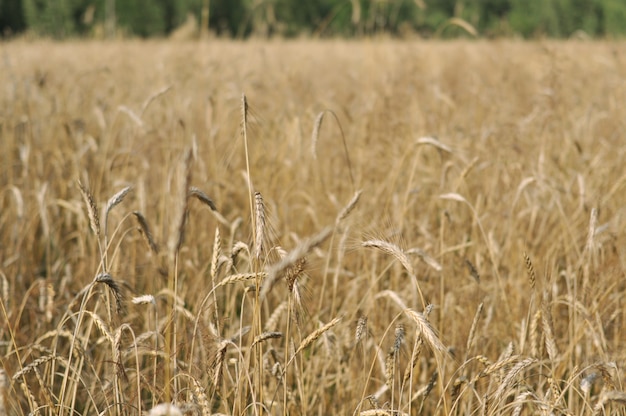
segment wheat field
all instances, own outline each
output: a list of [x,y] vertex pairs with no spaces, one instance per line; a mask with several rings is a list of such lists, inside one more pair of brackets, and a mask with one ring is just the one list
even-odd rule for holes
[[365,41],[138,42],[17,42],[0,43],[0,415],[422,415],[623,415],[626,332],[625,155],[626,44],[606,41],[394,41],[381,39]]

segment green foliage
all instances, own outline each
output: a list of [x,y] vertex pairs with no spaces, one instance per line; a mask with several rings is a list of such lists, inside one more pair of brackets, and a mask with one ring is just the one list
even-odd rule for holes
[[310,2],[302,2],[302,4],[296,4],[290,0],[276,0],[275,7],[277,20],[284,22],[283,29],[284,33],[289,36],[294,36],[304,32],[309,34],[317,32],[321,29],[327,28],[332,31],[340,32],[340,28],[349,29],[349,24],[350,2],[347,1],[342,4],[336,4],[333,8],[333,3],[339,3],[327,0],[320,0],[317,5]]
[[[590,36],[620,36],[626,34],[626,2],[619,0],[321,0],[312,1],[291,0],[209,0],[209,29],[220,36],[270,36],[275,35],[291,37],[302,35],[338,36],[355,36],[385,33],[396,35],[410,30],[425,36],[455,37],[468,34],[465,30],[449,23],[452,18],[461,19],[473,27],[482,36],[508,36],[516,34],[526,37],[542,36],[568,37],[580,31]],[[27,29],[45,36],[64,37],[90,33],[95,25],[102,25],[107,17],[105,4],[110,0],[0,0],[0,31],[17,32]],[[127,34],[145,37],[167,35],[184,22],[190,13],[200,22],[204,0],[115,0],[115,24]],[[96,11],[93,19],[84,19],[92,10]]]
[[125,28],[131,33],[141,36],[161,35],[165,34],[166,29],[165,12],[164,2],[157,0],[118,0],[116,4],[116,13],[119,25]]
[[626,3],[621,0],[602,0],[600,6],[601,18],[604,30],[603,34],[617,36],[622,35],[626,35]]
[[5,35],[10,35],[24,30],[26,26],[24,21],[22,7],[22,2],[18,0],[0,0],[0,36]]
[[[210,0],[210,12],[209,25],[211,29],[220,35],[229,36],[240,36],[250,34],[251,5],[247,4],[252,0]],[[201,15],[198,12],[197,17]]]
[[556,34],[558,25],[557,18],[554,8],[554,4],[556,0],[511,0],[511,11],[509,15],[509,19],[512,30],[521,34],[526,37],[534,35]]
[[38,34],[56,37],[63,37],[74,33],[76,29],[76,22],[74,18],[75,9],[77,1],[68,0],[58,0],[54,1],[40,0],[23,0],[22,4],[26,26]]

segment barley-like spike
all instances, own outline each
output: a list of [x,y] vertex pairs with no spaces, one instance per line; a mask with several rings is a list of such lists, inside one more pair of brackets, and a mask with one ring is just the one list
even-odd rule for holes
[[219,260],[221,253],[221,238],[219,230],[219,227],[216,227],[212,255],[210,269],[211,278],[214,286],[215,286],[215,282],[217,277],[218,271]]
[[423,396],[424,398],[428,397],[428,396],[436,384],[438,377],[438,372],[434,371],[430,378]]
[[12,377],[12,380],[15,381],[24,375],[34,370],[39,366],[44,363],[48,362],[52,360],[60,360],[66,364],[66,359],[63,357],[52,355],[46,355],[48,356],[41,357],[33,361],[29,364],[25,366],[20,370],[15,373]]
[[470,351],[473,341],[478,322],[479,319],[483,309],[484,304],[481,302],[478,307],[473,321],[470,330],[467,341],[466,348],[466,354]]
[[[214,242],[210,267],[211,285],[213,289],[215,289],[217,284],[217,278],[219,271],[221,251],[221,238],[220,234],[219,227],[216,227],[215,230]],[[213,307],[213,318],[214,322],[219,322],[219,316],[218,307]],[[218,305],[216,292],[217,291],[213,290],[213,300],[214,306]],[[227,261],[231,261],[228,258]]]
[[291,294],[293,301],[292,306],[295,319],[298,324],[300,323],[301,316],[307,314],[306,308],[302,300],[301,290],[300,289],[300,285],[297,280],[294,280],[291,290]]
[[418,139],[417,139],[415,143],[418,144],[426,144],[431,145],[439,149],[448,153],[452,153],[453,152],[452,148],[445,144],[441,142],[438,138],[434,137],[422,137]]
[[223,365],[227,350],[227,349],[232,343],[228,340],[223,340],[218,343],[217,347],[217,351],[213,362],[211,366],[213,373],[212,381],[216,390],[219,390],[221,382],[222,377]]
[[417,414],[423,414],[423,408],[427,398],[436,384],[438,377],[438,373],[436,370],[431,376],[428,384],[419,390],[412,396],[413,400],[419,397],[422,399]]
[[199,381],[192,377],[190,377],[192,382],[193,386],[192,394],[200,408],[203,416],[216,416],[211,412],[212,408],[207,396],[205,388],[201,385]]
[[465,263],[470,273],[470,274],[476,281],[478,284],[480,281],[480,276],[476,268],[472,262],[468,259],[466,257],[465,262]]
[[102,283],[106,285],[110,289],[114,296],[116,303],[116,310],[119,315],[123,312],[123,295],[120,288],[118,284],[112,277],[109,273],[102,273],[97,275],[94,282]]
[[242,135],[245,134],[245,130],[247,126],[248,120],[248,115],[249,109],[246,95],[242,93],[241,102],[241,114],[242,120],[241,118],[242,128]]
[[189,190],[188,196],[193,197],[197,199],[205,205],[209,207],[212,211],[217,211],[217,208],[213,200],[205,193],[198,188],[193,186],[189,188]]
[[422,337],[418,335],[414,343],[411,357],[411,361],[410,365],[406,368],[403,379],[403,384],[407,382],[411,376],[413,368],[414,368],[420,356],[423,344],[424,343]]
[[366,316],[362,316],[358,318],[355,334],[355,345],[357,344],[363,339],[367,332],[367,327],[368,317]]
[[100,316],[96,314],[91,312],[89,314],[96,326],[105,337],[110,344],[112,345],[116,344],[114,338],[110,331],[109,326]]
[[529,279],[530,284],[532,289],[535,289],[536,283],[536,276],[532,261],[526,252],[523,253],[523,254],[526,266],[526,268]]
[[[480,373],[475,377],[474,381],[483,376],[490,375],[495,373],[510,365],[512,363],[519,359],[519,356],[515,355],[507,358],[500,357],[498,361],[490,364]],[[473,358],[480,362],[484,365],[488,365],[489,361],[486,357],[480,355]]]
[[531,356],[534,357],[538,357],[539,353],[538,349],[539,347],[538,343],[539,329],[539,323],[542,319],[542,312],[540,308],[535,313],[531,321],[529,331],[530,338]]
[[461,387],[467,382],[467,378],[465,376],[461,376],[456,378],[452,387],[451,392],[451,402],[454,406],[457,402],[461,391]]
[[594,239],[596,231],[598,214],[595,206],[591,211],[590,216],[588,232],[588,236],[585,249],[589,252],[593,252],[594,244]]
[[323,121],[324,116],[326,111],[321,111],[317,116],[314,123],[311,140],[311,152],[314,159],[317,159],[317,144],[319,136],[319,132]]
[[143,116],[143,115],[148,107],[154,100],[168,92],[172,87],[173,86],[169,85],[162,88],[156,92],[150,95],[143,103],[141,109],[140,115]]
[[447,350],[444,344],[440,340],[432,327],[426,317],[422,313],[415,311],[411,309],[407,309],[403,312],[408,316],[416,323],[418,331],[423,340],[427,343],[434,352],[443,354],[447,354]]
[[296,350],[294,356],[310,345],[322,335],[340,322],[342,318],[334,318],[333,320],[319,328],[307,336],[300,344]]
[[392,347],[386,355],[385,364],[385,383],[390,390],[393,385],[393,381],[395,376],[396,364],[396,352]]
[[304,256],[314,248],[320,245],[330,236],[331,228],[327,227],[316,235],[308,239],[301,242],[295,249],[290,252],[282,259],[270,267],[267,278],[263,284],[260,295],[261,299],[265,298],[278,278],[289,267]]
[[524,405],[532,402],[528,398],[533,396],[533,393],[529,391],[525,391],[518,395],[513,402],[515,405],[511,414],[511,416],[520,416]]
[[118,192],[109,199],[105,208],[104,217],[104,226],[103,226],[105,238],[106,238],[108,231],[108,217],[110,212],[113,208],[121,203],[130,191],[132,189],[129,185]]
[[261,279],[261,281],[266,278],[267,274],[268,273],[262,272],[258,273],[243,273],[235,274],[227,276],[220,281],[215,287],[217,288],[225,285],[239,282],[243,282],[253,280],[257,278]]
[[159,249],[157,244],[155,241],[150,229],[147,221],[145,217],[138,211],[134,211],[133,213],[139,225],[139,229],[150,249],[154,254],[158,254]]
[[296,281],[302,274],[304,272],[306,264],[306,257],[302,257],[294,262],[294,264],[288,267],[285,273],[285,279],[287,283],[289,292],[293,292]]
[[108,216],[109,212],[116,206],[120,204],[125,198],[132,188],[131,186],[126,186],[126,187],[119,191],[108,200],[105,210],[105,217]]
[[558,350],[555,339],[554,334],[552,317],[549,304],[545,298],[543,304],[542,327],[545,338],[545,344],[548,355],[551,361],[554,362],[558,357]]
[[532,364],[538,360],[532,358],[528,358],[519,362],[514,366],[510,369],[500,384],[498,388],[494,394],[495,402],[496,404],[504,398],[504,394],[513,384],[514,379],[525,369]]
[[261,342],[271,339],[281,338],[284,334],[281,332],[275,331],[271,331],[269,332],[264,332],[256,336],[251,346],[252,347]]
[[176,215],[173,222],[168,243],[169,254],[173,259],[174,254],[179,252],[184,241],[185,228],[188,218],[188,204],[187,191],[189,188],[189,184],[191,181],[191,167],[193,155],[192,151],[190,148],[186,153],[182,165],[184,175],[180,177],[181,183],[177,186],[179,187],[178,204]]
[[404,340],[405,334],[405,330],[404,325],[400,323],[396,326],[394,344],[392,348],[396,354],[397,354]]
[[91,228],[94,233],[97,237],[100,237],[100,224],[97,206],[92,194],[89,191],[79,180],[78,182],[78,186],[86,205]]
[[234,264],[238,255],[243,251],[248,253],[249,255],[249,248],[247,244],[241,241],[237,241],[233,246],[231,250],[231,260]]
[[409,259],[401,248],[394,244],[383,240],[373,239],[375,240],[369,240],[362,243],[362,247],[368,247],[375,248],[393,256],[400,262],[411,276],[415,275],[414,274],[414,270],[412,265]]
[[126,381],[128,381],[128,377],[124,366],[122,361],[121,352],[122,331],[127,324],[123,324],[115,331],[114,340],[114,351],[113,362],[116,367],[117,376],[122,378]]
[[550,389],[551,394],[550,401],[552,407],[556,407],[560,398],[560,392],[557,384],[553,377],[548,377],[547,379]]
[[258,261],[261,257],[264,246],[264,238],[266,222],[264,201],[260,192],[255,192],[255,221],[256,225],[255,234],[255,245],[254,255]]

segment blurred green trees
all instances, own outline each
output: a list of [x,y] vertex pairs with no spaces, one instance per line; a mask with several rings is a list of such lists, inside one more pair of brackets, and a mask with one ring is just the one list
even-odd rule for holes
[[396,35],[415,33],[425,36],[454,37],[475,33],[480,36],[567,37],[583,32],[590,37],[610,37],[626,35],[626,0],[0,0],[0,35],[9,36],[27,31],[36,35],[60,38],[75,36],[111,37],[118,35],[148,37],[169,35],[185,22],[195,21],[204,33],[209,31],[220,36],[294,36],[305,35],[328,36],[355,36],[385,33]]

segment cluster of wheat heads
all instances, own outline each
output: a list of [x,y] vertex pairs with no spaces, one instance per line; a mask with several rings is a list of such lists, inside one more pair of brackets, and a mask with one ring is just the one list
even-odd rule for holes
[[[19,60],[40,54],[33,45],[9,45],[0,76],[7,88],[2,91],[2,151],[0,231],[1,333],[0,414],[346,414],[361,415],[432,414],[620,414],[623,410],[624,325],[623,188],[620,97],[626,96],[620,70],[624,50],[616,44],[324,44],[211,45],[247,78],[228,77],[221,59],[210,60],[212,49],[194,52],[200,45],[122,44],[86,61],[78,59],[87,45],[50,45],[50,62],[19,66]],[[314,112],[297,111],[315,95],[322,97]],[[216,90],[209,99],[196,92],[200,84]],[[308,66],[303,49],[324,58]],[[120,59],[118,50],[131,51],[137,62]],[[194,73],[183,57],[212,74]],[[139,65],[155,69],[149,73],[136,70]],[[255,98],[241,100],[241,89]]]

